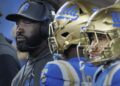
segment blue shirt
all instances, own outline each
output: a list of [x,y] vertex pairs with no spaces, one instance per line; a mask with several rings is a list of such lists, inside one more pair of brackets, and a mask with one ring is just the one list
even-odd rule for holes
[[[52,61],[47,63],[42,72],[41,78],[41,82],[42,86],[72,86],[70,85],[75,86],[81,86],[83,84],[91,84],[88,82],[92,82],[92,79],[94,74],[97,69],[98,68],[93,65],[89,63],[85,63],[84,66],[84,68],[81,72],[80,69],[79,62],[81,61],[83,61],[84,63],[85,59],[83,58],[81,58],[80,61],[77,59],[79,58],[71,58],[71,59],[67,61],[61,60]],[[83,79],[84,75],[86,79]],[[83,70],[84,74],[82,72]]]
[[100,71],[102,72],[98,72],[99,74],[98,76],[97,73],[95,77],[96,79],[95,81],[94,79],[93,86],[120,86],[120,61],[119,63],[115,63],[111,65],[103,70]]

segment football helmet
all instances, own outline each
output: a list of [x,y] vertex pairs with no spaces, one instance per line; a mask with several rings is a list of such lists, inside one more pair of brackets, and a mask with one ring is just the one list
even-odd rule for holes
[[86,23],[91,14],[91,12],[89,12],[89,8],[88,7],[81,4],[81,7],[78,7],[78,5],[71,1],[69,1],[65,3],[58,11],[55,17],[53,22],[50,23],[49,28],[49,36],[48,41],[50,49],[50,50],[52,53],[55,52],[63,53],[66,50],[72,45],[78,45],[79,42],[81,46],[87,43],[87,41],[85,41],[87,38],[86,34],[85,34],[80,31],[83,26],[85,26]]
[[117,3],[112,6],[105,8],[101,10],[98,11],[96,15],[93,16],[91,21],[87,27],[86,34],[87,34],[89,39],[90,45],[87,45],[87,46],[84,51],[85,51],[86,54],[89,54],[89,57],[88,57],[91,62],[97,64],[102,64],[104,61],[105,63],[111,61],[118,59],[119,59],[120,55],[120,7],[118,6],[119,4]]
[[89,4],[88,3],[92,5],[90,6],[96,6],[100,8],[103,8],[114,4],[117,0],[98,0],[100,1],[96,0],[71,0],[74,1],[78,4],[81,4],[79,3],[84,2],[85,4]]

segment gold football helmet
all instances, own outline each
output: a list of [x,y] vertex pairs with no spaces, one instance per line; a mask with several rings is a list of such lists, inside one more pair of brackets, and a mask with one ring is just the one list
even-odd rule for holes
[[78,4],[85,2],[83,3],[87,4],[88,4],[88,3],[92,5],[90,6],[96,6],[100,8],[102,8],[112,5],[119,0],[71,0],[74,1]]
[[118,3],[112,6],[102,9],[97,12],[97,14],[93,13],[95,14],[91,21],[87,27],[86,33],[88,36],[90,42],[90,46],[89,44],[85,49],[85,53],[88,53],[89,55],[89,57],[88,57],[92,63],[99,64],[113,60],[119,59],[120,57],[120,8],[119,6],[120,4]]
[[53,22],[51,22],[49,26],[50,26],[49,29],[49,36],[48,41],[51,53],[56,52],[62,53],[72,45],[76,45],[80,42],[81,46],[82,45],[87,43],[88,42],[84,40],[88,38],[86,37],[84,33],[80,32],[80,29],[84,26],[85,26],[86,23],[91,14],[91,12],[89,12],[89,10],[85,4],[85,6],[81,4],[81,7],[77,7],[79,6],[77,5],[73,2],[71,1],[69,1],[65,3],[58,11],[55,17]]

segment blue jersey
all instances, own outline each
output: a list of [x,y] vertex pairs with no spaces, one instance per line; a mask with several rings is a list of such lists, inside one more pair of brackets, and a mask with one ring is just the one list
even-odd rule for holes
[[[42,72],[41,78],[41,82],[42,86],[81,86],[83,84],[91,84],[88,82],[85,83],[85,81],[83,81],[82,71],[81,73],[80,69],[79,62],[78,58],[73,58],[68,61],[59,60],[48,62],[44,68]],[[84,73],[86,79],[90,81],[92,78],[94,74],[97,69],[97,67],[96,67],[91,64],[85,64],[84,71],[83,69]],[[84,59],[81,59],[81,61],[84,61]]]
[[115,63],[111,65],[107,68],[103,70],[101,67],[101,70],[98,70],[100,71],[96,73],[94,78],[93,85],[94,86],[120,86],[120,63]]

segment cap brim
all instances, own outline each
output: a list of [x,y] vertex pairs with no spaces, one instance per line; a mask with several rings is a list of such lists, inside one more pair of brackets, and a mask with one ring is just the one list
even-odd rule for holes
[[[34,21],[38,21],[39,22],[40,20],[39,19],[36,19],[32,17],[27,15],[24,15],[24,14],[9,14],[8,16],[6,16],[6,18],[7,20],[14,21],[15,22],[18,21],[19,19],[26,18],[26,19],[34,20]],[[42,20],[41,21],[42,21]]]
[[12,21],[16,22],[17,21],[22,18],[27,18],[23,15],[17,14],[8,14],[10,15],[6,16],[6,19]]

